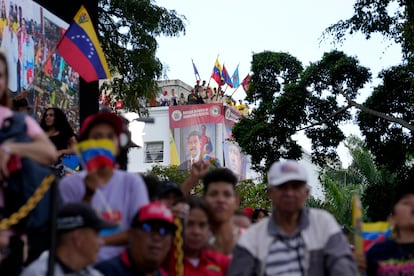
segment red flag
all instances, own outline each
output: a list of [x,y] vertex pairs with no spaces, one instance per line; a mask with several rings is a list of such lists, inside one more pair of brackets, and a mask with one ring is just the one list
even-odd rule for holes
[[243,80],[241,84],[246,93],[247,93],[249,89],[250,79],[251,77],[248,73],[247,75]]

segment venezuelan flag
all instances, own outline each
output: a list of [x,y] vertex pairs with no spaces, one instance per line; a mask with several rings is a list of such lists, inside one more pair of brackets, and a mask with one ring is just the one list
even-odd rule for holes
[[218,58],[216,58],[216,60],[215,64],[213,68],[213,72],[211,78],[212,78],[216,81],[219,86],[220,84],[220,86],[224,84],[222,80],[222,68],[218,60]]
[[385,221],[380,221],[382,222],[367,223],[363,223],[362,225],[362,229],[363,249],[365,253],[372,245],[373,245],[378,242],[383,241],[391,237],[392,229],[389,223]]
[[62,37],[57,46],[57,51],[74,70],[78,72],[81,77],[87,82],[95,81],[99,79],[107,79],[111,77],[107,63],[90,17],[83,4],[71,24]]
[[94,140],[92,139],[83,141],[76,145],[76,149],[77,149],[81,158],[82,163],[88,171],[93,171],[98,169],[102,167],[108,167],[113,168],[115,164],[115,159],[116,149],[115,144],[112,140],[106,139],[102,139]]

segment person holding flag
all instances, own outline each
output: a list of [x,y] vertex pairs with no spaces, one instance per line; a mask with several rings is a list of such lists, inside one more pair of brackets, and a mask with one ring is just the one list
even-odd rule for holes
[[406,181],[398,187],[394,197],[391,213],[389,216],[389,221],[394,227],[394,238],[379,242],[373,245],[366,254],[367,276],[382,275],[414,275],[414,186],[413,188],[414,175],[412,171]]

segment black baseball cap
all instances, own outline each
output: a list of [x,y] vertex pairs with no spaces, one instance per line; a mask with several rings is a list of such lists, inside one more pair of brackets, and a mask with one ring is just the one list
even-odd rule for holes
[[162,198],[172,192],[178,197],[182,197],[183,195],[183,194],[179,186],[175,182],[169,181],[164,181],[163,183],[162,181],[161,190],[159,196],[161,198]]
[[96,212],[89,204],[85,203],[69,203],[64,205],[59,209],[57,217],[57,231],[71,231],[80,228],[92,228],[97,230],[108,229],[113,229],[118,227],[118,225],[104,220],[98,216]]

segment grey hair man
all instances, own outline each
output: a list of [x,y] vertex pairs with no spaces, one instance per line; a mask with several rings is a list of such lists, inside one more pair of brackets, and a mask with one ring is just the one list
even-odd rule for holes
[[273,205],[272,216],[266,218],[250,227],[241,237],[233,251],[233,256],[228,275],[288,275],[292,276],[299,275],[356,275],[357,271],[347,242],[342,234],[341,229],[333,216],[326,211],[312,208],[306,208],[305,203],[309,195],[308,180],[306,170],[301,164],[294,160],[278,161],[271,166],[267,176],[268,182],[268,193]]

